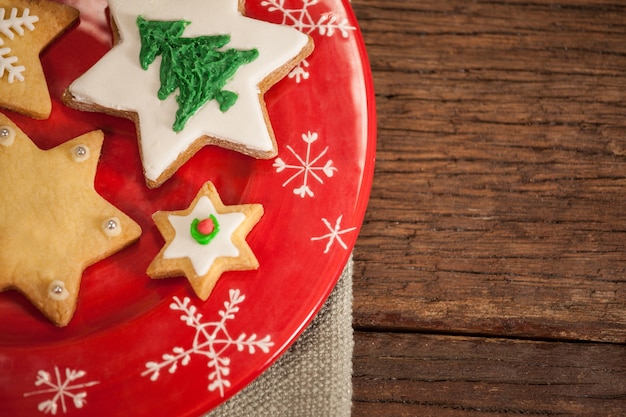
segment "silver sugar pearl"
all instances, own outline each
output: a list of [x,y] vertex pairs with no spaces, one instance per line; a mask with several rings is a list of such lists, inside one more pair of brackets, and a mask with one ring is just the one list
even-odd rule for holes
[[80,144],[73,147],[71,152],[72,152],[71,156],[75,162],[83,162],[89,159],[90,155],[90,151],[88,147],[84,144]]
[[119,219],[116,217],[112,217],[105,220],[102,224],[102,229],[105,235],[109,237],[113,237],[118,236],[122,233],[122,226]]
[[15,133],[14,129],[9,126],[0,126],[0,145],[7,147],[11,146],[14,143],[15,139]]
[[59,280],[54,280],[49,284],[48,289],[48,296],[52,299],[56,301],[62,301],[67,299],[70,295],[65,286],[64,282]]

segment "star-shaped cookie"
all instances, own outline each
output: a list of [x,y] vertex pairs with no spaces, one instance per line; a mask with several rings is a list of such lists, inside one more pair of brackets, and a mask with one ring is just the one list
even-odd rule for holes
[[148,267],[147,273],[153,278],[165,278],[185,275],[198,297],[203,300],[207,299],[222,273],[229,271],[254,270],[259,267],[258,261],[245,239],[251,229],[260,219],[263,213],[263,207],[259,204],[247,204],[228,206],[223,204],[215,187],[211,182],[207,182],[200,190],[191,204],[187,209],[178,211],[158,211],[152,217],[167,243]]
[[0,290],[15,289],[22,293],[46,316],[58,326],[66,326],[74,314],[83,271],[86,267],[113,254],[137,239],[141,233],[140,227],[125,214],[108,202],[94,190],[94,180],[103,139],[102,131],[93,131],[48,150],[41,150],[5,115],[0,114]]
[[[277,154],[277,146],[263,97],[264,93],[301,60],[310,54],[314,45],[310,37],[291,27],[269,23],[243,16],[243,1],[231,0],[108,0],[113,28],[117,29],[115,46],[89,70],[71,84],[65,94],[65,103],[80,110],[104,112],[130,118],[137,124],[137,131],[146,181],[149,187],[158,187],[203,146],[210,144],[217,145],[259,158],[271,158]],[[194,112],[180,131],[174,129],[182,91],[177,85],[192,80],[195,70],[188,70],[195,64],[199,72],[205,72],[207,66],[199,61],[208,55],[216,57],[213,63],[219,75],[230,74],[225,83],[214,89],[214,97]],[[219,66],[222,59],[230,59],[233,50],[258,56],[247,56],[231,74]],[[148,55],[157,61],[139,62],[145,47],[155,47]],[[181,74],[171,75],[169,66],[164,69],[166,58],[168,63],[184,69]],[[214,41],[214,47],[207,53],[200,53],[200,47]],[[196,63],[182,63],[182,57],[193,54]],[[159,97],[163,81],[167,85],[168,97]],[[197,82],[197,90],[204,92],[205,82],[203,78]],[[223,105],[226,100],[237,96],[233,105]],[[144,25],[144,37],[141,36],[139,19]],[[184,46],[189,53],[179,53]],[[159,28],[159,22],[168,27]],[[207,76],[212,79],[216,74],[212,73]],[[166,72],[165,81],[160,78]]]
[[53,1],[39,0],[0,0],[0,107],[38,119],[45,119],[50,116],[52,105],[49,91],[39,56],[42,50],[65,31],[78,18],[79,12],[73,8]]

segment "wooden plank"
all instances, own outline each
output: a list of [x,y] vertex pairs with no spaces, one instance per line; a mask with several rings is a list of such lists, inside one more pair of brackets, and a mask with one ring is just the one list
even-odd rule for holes
[[369,333],[357,332],[355,336],[353,417],[415,417],[455,417],[470,416],[489,417],[509,415],[546,416],[623,416],[626,409],[626,346],[620,345],[589,343],[567,343],[390,333]]
[[561,339],[626,342],[626,128],[626,3],[601,1],[571,1],[558,3],[481,1],[469,2],[425,0],[419,2],[358,0],[352,2],[366,41],[374,75],[379,123],[377,166],[369,209],[355,252],[355,324],[359,327]]

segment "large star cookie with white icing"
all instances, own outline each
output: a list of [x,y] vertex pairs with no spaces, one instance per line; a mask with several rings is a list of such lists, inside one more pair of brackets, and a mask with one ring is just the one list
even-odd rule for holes
[[50,116],[52,105],[50,95],[39,56],[42,50],[70,26],[78,17],[78,10],[52,1],[38,0],[0,0],[0,107],[39,119],[45,119]]
[[89,70],[72,83],[65,94],[66,104],[83,110],[104,112],[130,118],[136,122],[144,172],[148,186],[158,187],[203,146],[213,144],[260,158],[271,158],[277,154],[277,146],[263,97],[266,91],[312,51],[313,45],[310,37],[290,27],[268,23],[243,16],[243,0],[135,0],[108,0],[112,23],[117,32],[115,46]]
[[207,182],[200,190],[188,209],[177,211],[158,211],[152,217],[167,243],[149,266],[147,272],[153,278],[165,278],[179,276],[186,276],[198,297],[206,301],[220,276],[227,271],[255,270],[260,266],[246,239],[247,235],[263,214],[263,207],[259,204],[248,204],[224,206],[212,182]]
[[102,132],[96,131],[85,134],[49,150],[41,150],[7,117],[0,113],[0,290],[15,289],[22,293],[46,316],[58,326],[67,326],[75,311],[83,271],[88,266],[111,255],[136,240],[141,234],[141,228],[125,214],[108,202],[94,190],[94,180],[103,139]]

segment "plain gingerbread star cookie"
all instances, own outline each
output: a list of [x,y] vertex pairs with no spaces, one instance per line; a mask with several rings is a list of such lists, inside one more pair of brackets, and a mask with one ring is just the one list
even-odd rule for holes
[[252,228],[260,219],[263,213],[263,207],[259,204],[247,204],[228,206],[223,204],[212,182],[207,182],[200,190],[188,209],[177,211],[158,211],[152,217],[167,243],[148,267],[147,273],[153,278],[164,278],[180,276],[186,276],[195,292],[201,300],[206,300],[223,272],[258,269],[259,265],[258,261],[246,241],[246,237]]
[[50,116],[52,104],[46,80],[39,56],[42,50],[59,36],[78,19],[79,13],[76,9],[53,1],[41,0],[0,0],[0,107],[38,119],[45,119]]
[[141,233],[140,226],[94,191],[94,181],[103,139],[102,131],[93,131],[45,151],[38,148],[9,118],[0,113],[0,290],[15,289],[22,293],[46,316],[58,326],[66,326],[74,314],[82,275],[86,267],[113,254],[138,239]]
[[[276,142],[264,101],[264,93],[313,50],[313,41],[309,36],[291,27],[266,22],[242,16],[244,1],[230,0],[181,0],[173,3],[169,0],[108,0],[113,27],[117,29],[115,46],[91,68],[72,83],[64,95],[66,105],[85,111],[97,111],[129,118],[135,121],[146,182],[149,187],[158,187],[203,146],[213,144],[259,158],[271,158],[277,155]],[[210,98],[196,110],[186,98]]]

